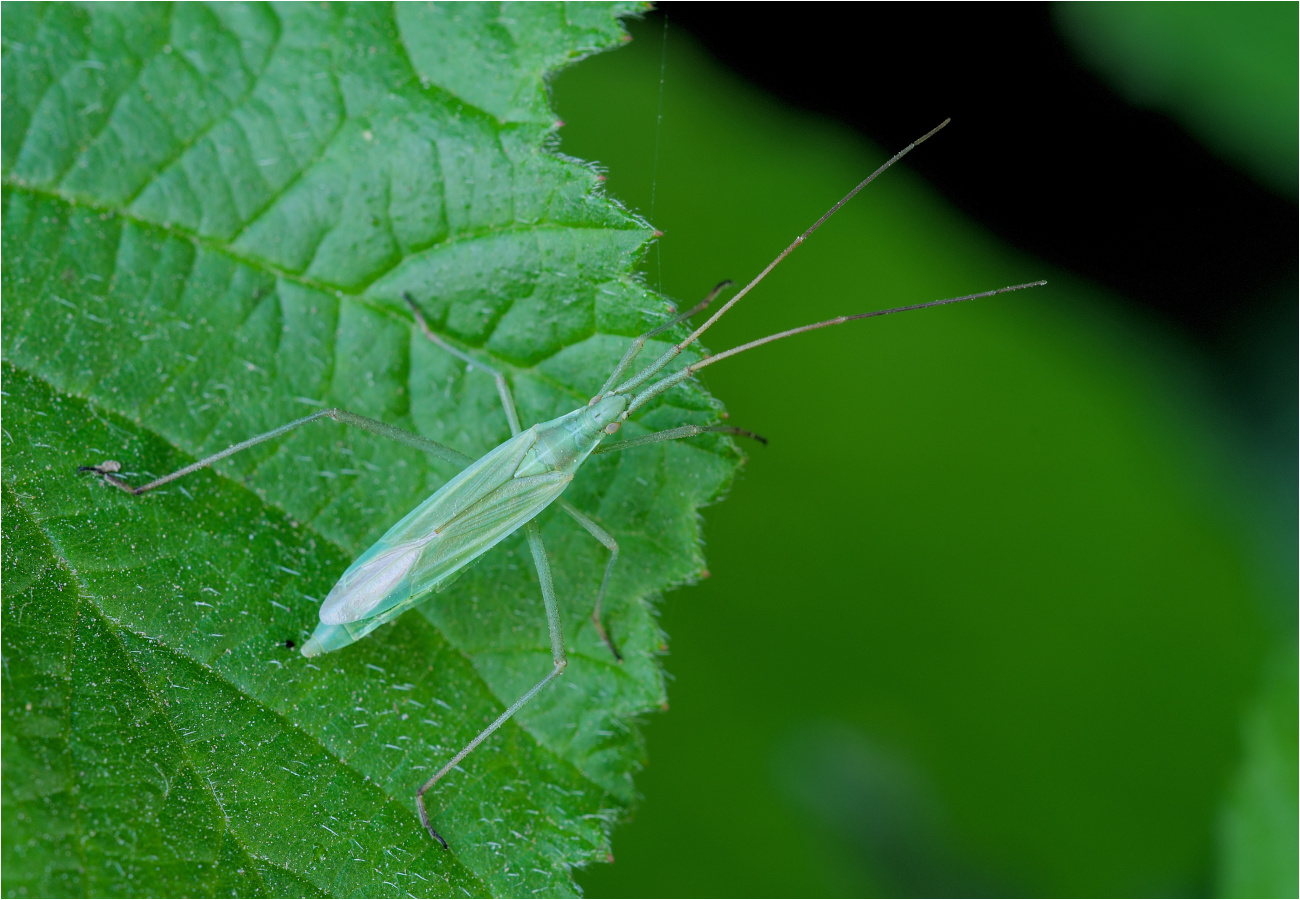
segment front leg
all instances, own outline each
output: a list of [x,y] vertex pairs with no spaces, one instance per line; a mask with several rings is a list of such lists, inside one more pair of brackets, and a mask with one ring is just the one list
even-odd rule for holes
[[597,454],[620,451],[643,445],[681,439],[708,433],[718,433],[749,438],[766,445],[768,439],[755,433],[732,426],[709,425],[711,426],[685,425],[627,440],[598,446],[592,453]]

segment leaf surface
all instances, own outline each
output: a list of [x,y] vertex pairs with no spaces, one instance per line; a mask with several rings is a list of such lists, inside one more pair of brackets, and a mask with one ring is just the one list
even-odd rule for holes
[[[4,892],[53,895],[407,895],[572,893],[571,867],[607,858],[609,828],[631,804],[644,746],[635,718],[664,701],[655,597],[701,572],[697,509],[723,491],[737,463],[729,442],[703,438],[592,458],[565,496],[617,537],[623,554],[607,599],[606,621],[627,662],[616,665],[588,619],[607,552],[565,516],[549,511],[540,519],[561,599],[570,664],[565,676],[430,792],[432,815],[453,849],[444,852],[418,827],[413,793],[436,768],[549,669],[549,647],[536,575],[521,535],[511,537],[430,602],[346,650],[308,661],[293,650],[313,629],[320,600],[350,562],[455,468],[370,434],[318,422],[146,496],[128,497],[75,470],[111,458],[137,483],[325,406],[341,406],[479,455],[509,435],[493,380],[420,336],[401,297],[409,291],[438,333],[509,377],[524,423],[548,419],[586,402],[634,335],[661,321],[670,308],[631,275],[652,230],[600,193],[594,170],[547,150],[555,126],[543,79],[560,66],[620,41],[622,4],[14,5],[3,7],[4,573]],[[624,434],[717,419],[719,404],[689,384],[646,409]]]

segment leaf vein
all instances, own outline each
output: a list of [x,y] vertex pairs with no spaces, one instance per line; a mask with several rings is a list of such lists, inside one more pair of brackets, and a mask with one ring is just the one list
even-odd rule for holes
[[[229,106],[224,114],[214,117],[212,121],[189,139],[180,143],[179,147],[168,157],[158,163],[149,178],[120,202],[123,208],[129,207],[143,193],[202,140],[227,121],[234,117],[235,113],[253,94],[260,85],[265,72],[278,49],[282,29],[277,29],[274,42],[268,51],[262,69],[256,72],[249,70],[241,52],[241,68],[249,74],[249,83],[245,91],[235,99],[228,99]],[[182,60],[202,80],[202,74],[181,54],[177,54]],[[228,34],[238,43],[238,36],[230,33],[226,28],[220,29]]]

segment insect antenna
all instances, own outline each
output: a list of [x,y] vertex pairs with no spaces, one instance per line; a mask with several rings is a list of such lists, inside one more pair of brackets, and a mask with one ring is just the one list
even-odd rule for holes
[[610,391],[631,365],[648,339],[657,335],[687,320],[706,309],[721,292],[732,285],[732,280],[724,280],[716,285],[702,301],[690,309],[635,339],[598,393],[590,402],[593,403]]
[[699,360],[650,385],[635,395],[623,415],[623,419],[634,412],[655,396],[694,375],[700,369],[757,347],[796,335],[857,320],[962,302],[1044,285],[1046,281],[1036,281],[963,296],[834,318],[802,326],[766,336]]
[[[668,365],[672,360],[693,343],[759,283],[796,248],[805,241],[830,218],[880,175],[922,143],[937,133],[949,123],[951,119],[946,119],[937,126],[902,149],[859,183],[790,244],[755,277],[685,339],[671,347],[662,355],[632,378],[613,389],[612,393],[619,394],[634,391]],[[601,391],[601,395],[608,391],[607,387]]]

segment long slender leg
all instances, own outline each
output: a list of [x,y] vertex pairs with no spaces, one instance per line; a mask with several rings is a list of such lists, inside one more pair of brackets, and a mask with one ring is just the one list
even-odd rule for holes
[[140,495],[244,450],[287,433],[303,425],[325,418],[362,429],[433,454],[462,467],[474,462],[471,458],[451,448],[417,434],[338,408],[329,408],[291,422],[272,430],[248,439],[138,487],[128,484],[115,474],[121,466],[112,460],[96,466],[80,466],[78,471],[96,474],[109,484],[134,495]]
[[610,554],[591,615],[591,619],[601,639],[607,646],[618,663],[624,660],[612,641],[603,624],[601,616],[602,604],[605,593],[620,552],[616,539],[602,528],[593,520],[566,501],[561,499],[556,501],[559,507],[579,524],[599,542],[609,550]]
[[636,438],[611,444],[598,446],[592,453],[595,454],[619,451],[647,444],[680,439],[706,433],[720,433],[751,438],[767,445],[767,439],[755,433],[731,426],[707,426],[687,425],[676,428],[653,433]]
[[403,297],[411,308],[415,320],[425,337],[449,353],[473,367],[478,367],[493,377],[508,420],[512,436],[521,433],[521,425],[509,386],[504,374],[452,345],[430,328],[421,311],[409,293],[405,292]]
[[429,790],[454,767],[539,693],[552,681],[562,674],[567,664],[557,600],[549,563],[537,523],[531,520],[526,526],[527,536],[541,586],[553,658],[553,669],[465,746],[417,791],[417,807],[420,820],[429,833],[446,848],[448,844],[431,825],[424,800],[425,793]]

